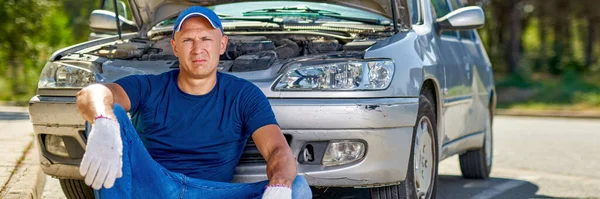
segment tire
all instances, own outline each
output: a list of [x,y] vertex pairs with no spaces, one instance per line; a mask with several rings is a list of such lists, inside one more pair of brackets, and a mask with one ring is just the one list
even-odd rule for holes
[[484,132],[484,143],[482,148],[474,150],[468,151],[460,155],[459,154],[460,165],[461,171],[464,178],[477,179],[487,179],[489,176],[492,168],[493,152],[493,137],[492,124],[493,116],[490,110],[488,108],[488,116],[485,122],[486,122]]
[[87,186],[83,180],[67,179],[59,179],[62,189],[67,199],[95,199],[94,195],[93,190],[91,187]]
[[[402,199],[425,198],[436,198],[436,192],[438,172],[438,158],[437,125],[434,111],[434,107],[429,99],[423,93],[419,98],[419,106],[416,124],[413,131],[412,141],[407,172],[405,180],[398,185],[387,186],[385,187],[371,188],[371,198],[376,199]],[[423,143],[431,143],[429,146],[425,146],[423,149],[430,148],[431,152],[422,154],[431,154],[431,160],[430,167],[426,169],[432,173],[429,179],[429,185],[426,191],[417,191],[417,184],[424,184],[422,183],[415,183],[415,172],[416,168],[415,161],[415,146],[420,127],[427,126],[427,133],[431,139],[430,142],[424,142],[428,139],[423,139]],[[417,140],[422,140],[423,136]],[[419,157],[423,157],[420,154]]]

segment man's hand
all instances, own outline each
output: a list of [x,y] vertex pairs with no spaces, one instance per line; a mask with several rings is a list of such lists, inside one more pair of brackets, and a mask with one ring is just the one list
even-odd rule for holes
[[292,197],[292,189],[285,186],[274,186],[268,185],[262,197],[262,199],[291,199]]
[[104,184],[104,188],[110,188],[113,186],[116,179],[122,177],[122,143],[119,124],[118,122],[109,118],[102,117],[95,119],[94,125],[93,123],[88,137],[86,151],[80,165],[80,174],[85,177],[85,183],[98,191]]

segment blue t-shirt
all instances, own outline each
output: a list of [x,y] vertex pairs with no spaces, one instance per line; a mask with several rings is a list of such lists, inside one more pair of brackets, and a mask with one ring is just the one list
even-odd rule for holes
[[268,100],[261,90],[249,81],[230,75],[222,73],[217,73],[217,79],[215,87],[208,93],[204,95],[191,95],[184,92],[178,87],[177,80],[179,70],[174,70],[158,75],[136,75],[125,77],[116,81],[126,92],[131,102],[131,107],[130,111],[133,123],[140,137],[153,159],[170,171],[181,173],[191,177],[215,181],[231,182],[235,168],[241,156],[247,140],[257,129],[270,124],[277,124],[275,117]]

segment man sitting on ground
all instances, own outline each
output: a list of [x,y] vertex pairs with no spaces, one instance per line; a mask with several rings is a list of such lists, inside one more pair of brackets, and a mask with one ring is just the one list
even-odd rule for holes
[[[296,172],[296,161],[277,123],[269,102],[260,89],[250,82],[227,74],[216,72],[220,55],[225,52],[228,40],[218,17],[212,10],[198,6],[193,6],[182,12],[176,20],[171,41],[173,50],[179,61],[179,69],[156,75],[135,75],[122,78],[113,83],[89,85],[77,94],[76,104],[82,117],[92,125],[88,137],[86,151],[80,166],[80,172],[85,178],[86,183],[95,189],[96,198],[271,198],[275,199],[296,198],[311,198],[312,194],[306,180]],[[231,183],[235,168],[250,135],[267,163],[267,181],[252,183]],[[131,112],[131,122],[125,111]]]

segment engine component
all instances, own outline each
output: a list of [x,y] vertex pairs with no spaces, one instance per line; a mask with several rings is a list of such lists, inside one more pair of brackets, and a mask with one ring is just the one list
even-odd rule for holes
[[276,53],[279,59],[285,59],[295,57],[299,55],[301,50],[299,46],[294,42],[288,39],[281,39],[283,40],[278,40],[276,43],[278,47],[274,50]]
[[267,50],[271,50],[275,49],[275,44],[270,40],[263,36],[250,37],[246,36],[236,37],[238,36],[231,36],[228,41],[227,48],[225,52],[221,57],[222,60],[233,60],[240,56],[253,53]]
[[140,55],[143,54],[143,51],[139,50],[136,46],[128,43],[124,44],[113,46],[110,48],[105,48],[98,51],[98,55],[109,58],[110,59],[128,59],[136,57],[136,55]]
[[315,40],[306,44],[305,48],[306,50],[305,54],[319,54],[333,52],[341,50],[342,46],[343,45],[339,44],[337,40]]
[[150,44],[148,42],[141,40],[132,39],[126,43],[120,43],[108,46],[103,47],[96,52],[100,56],[106,57],[110,59],[128,59],[139,58],[150,48]]
[[236,58],[232,67],[232,72],[246,72],[251,71],[264,70],[270,67],[277,59],[277,53],[274,51],[261,51],[261,52],[245,55]]
[[362,51],[367,49],[377,42],[373,40],[367,40],[365,41],[354,41],[350,42],[343,46],[343,49],[346,51]]
[[234,61],[232,60],[221,60],[218,65],[217,68],[218,71],[229,71],[233,65],[234,63]]
[[236,58],[231,68],[233,72],[244,72],[251,71],[264,70],[268,68],[278,59],[286,59],[296,57],[300,54],[300,47],[294,42],[288,39],[284,39],[274,42],[279,46],[273,50],[262,51],[254,53],[241,56]]

